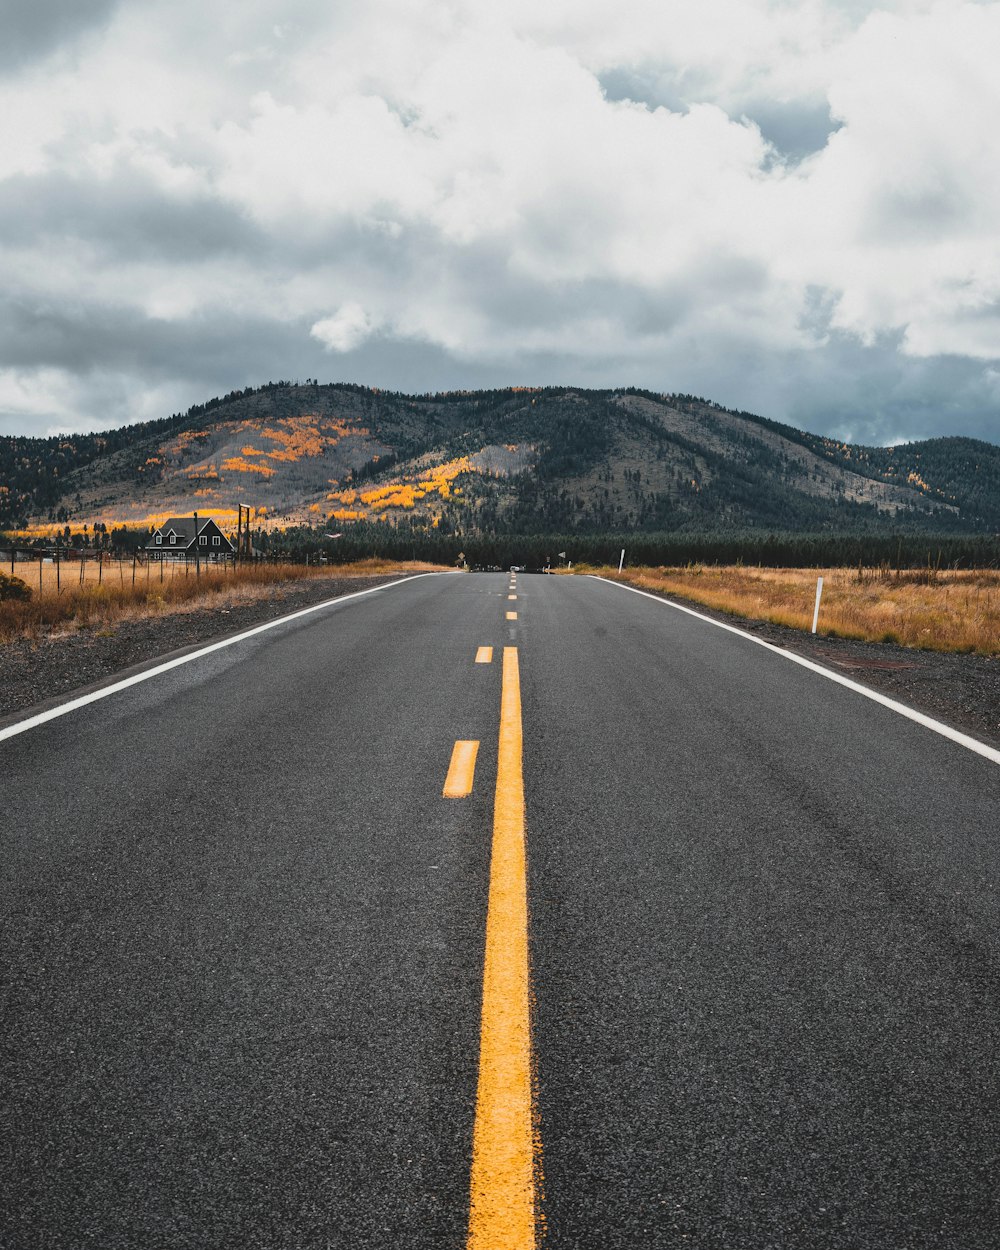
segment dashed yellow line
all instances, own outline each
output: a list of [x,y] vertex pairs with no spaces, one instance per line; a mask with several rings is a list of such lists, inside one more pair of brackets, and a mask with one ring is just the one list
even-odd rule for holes
[[479,740],[457,740],[454,745],[449,768],[442,793],[445,798],[459,798],[468,796],[472,792],[475,767],[479,746]]
[[513,620],[518,620],[517,611],[506,611],[506,618],[508,621]]
[[480,646],[477,650],[475,659],[475,663],[480,664],[488,664],[492,663],[493,655],[493,648],[490,646]]
[[508,594],[508,601],[514,601],[517,599],[517,595],[512,593],[513,594]]
[[504,647],[500,730],[485,955],[479,1072],[471,1174],[470,1217],[467,1250],[535,1250],[538,1224],[537,1181],[540,1177],[540,1144],[535,1131],[532,1082],[524,793],[522,758],[522,725],[517,647]]

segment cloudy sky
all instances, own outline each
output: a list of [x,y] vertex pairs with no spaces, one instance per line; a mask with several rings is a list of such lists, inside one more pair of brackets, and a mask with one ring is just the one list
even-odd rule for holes
[[937,0],[304,0],[0,0],[0,433],[56,433],[164,416],[220,392],[277,378],[353,381],[411,391],[517,384],[633,385],[699,394],[817,431],[874,443],[955,432],[1000,440],[1000,3]]

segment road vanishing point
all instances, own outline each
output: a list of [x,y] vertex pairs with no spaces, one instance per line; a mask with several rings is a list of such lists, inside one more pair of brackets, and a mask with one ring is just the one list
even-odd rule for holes
[[1000,758],[700,616],[599,579],[499,574],[420,576],[308,609],[0,728],[2,878],[0,1236],[2,1250],[217,1250],[674,1248],[770,1250],[976,1250],[1000,1246]]

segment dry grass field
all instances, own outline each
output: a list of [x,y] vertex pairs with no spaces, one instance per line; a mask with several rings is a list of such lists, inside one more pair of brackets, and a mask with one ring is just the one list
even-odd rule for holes
[[[0,600],[0,644],[20,637],[37,638],[82,630],[111,631],[118,622],[174,612],[194,611],[207,607],[249,602],[267,597],[279,584],[307,579],[346,578],[433,571],[440,566],[419,562],[395,562],[373,559],[340,566],[304,567],[300,565],[256,564],[233,566],[203,564],[199,576],[194,564],[167,561],[143,566],[126,559],[106,559],[99,568],[97,561],[62,563],[57,572],[55,564],[43,563],[36,562],[15,564],[14,573],[32,592],[28,601]],[[11,564],[0,565],[0,574],[11,576]]]
[[807,631],[811,629],[818,575],[825,578],[817,634],[944,651],[967,652],[991,655],[1000,653],[1000,572],[993,570],[970,571],[862,569],[772,569],[736,566],[694,566],[683,568],[637,568],[618,574],[617,570],[593,570],[639,588],[669,593],[721,611]]

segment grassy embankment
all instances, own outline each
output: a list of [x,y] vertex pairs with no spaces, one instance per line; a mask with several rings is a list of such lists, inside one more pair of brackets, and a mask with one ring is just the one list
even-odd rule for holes
[[642,589],[668,593],[736,616],[765,621],[806,631],[811,629],[818,575],[825,579],[817,634],[943,651],[1000,654],[1000,572],[993,570],[972,571],[860,569],[772,569],[736,566],[694,566],[683,568],[649,568],[588,570]]
[[[43,564],[40,588],[38,562],[15,565],[14,573],[33,591],[28,601],[0,601],[0,644],[21,637],[35,638],[87,630],[110,632],[121,622],[174,612],[229,608],[267,597],[283,584],[319,579],[348,578],[433,571],[441,567],[423,562],[396,562],[374,559],[338,566],[307,568],[300,565],[251,564],[234,567],[203,566],[199,577],[194,566],[168,562],[136,567],[129,560],[106,560],[100,570],[96,562],[87,562],[83,568],[72,562],[61,564],[58,589],[55,565]],[[10,564],[0,566],[0,572],[11,575]]]

